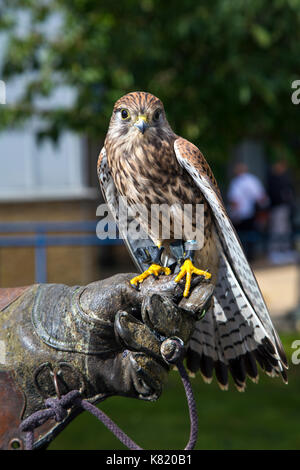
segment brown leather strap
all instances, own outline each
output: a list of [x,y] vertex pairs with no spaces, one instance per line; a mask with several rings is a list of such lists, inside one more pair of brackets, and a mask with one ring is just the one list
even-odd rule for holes
[[[20,430],[20,425],[22,421],[22,417],[26,404],[26,398],[23,392],[19,387],[14,378],[14,373],[11,371],[0,371],[0,447],[0,451],[5,450],[24,449],[26,433]],[[55,430],[60,426],[54,419],[50,419],[45,423],[38,427],[34,432],[34,439],[35,443],[40,442],[44,439],[42,445],[46,445],[52,440],[51,433],[55,436],[59,431]]]
[[1,408],[0,425],[0,450],[7,450],[17,448],[24,449],[24,434],[20,432],[19,427],[22,415],[25,405],[25,397],[21,390],[18,387],[13,377],[13,373],[10,371],[0,371],[0,404]]
[[31,287],[29,286],[24,286],[26,287],[8,288],[0,288],[0,311],[2,310],[9,305],[19,297],[28,289]]

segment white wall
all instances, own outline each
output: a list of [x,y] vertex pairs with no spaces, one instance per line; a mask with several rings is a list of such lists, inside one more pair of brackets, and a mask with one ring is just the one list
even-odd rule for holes
[[[69,132],[62,133],[57,145],[48,140],[43,141],[39,146],[37,142],[35,135],[40,123],[35,119],[33,119],[20,129],[6,129],[0,133],[0,201],[14,200],[55,199],[93,197],[93,191],[86,184],[86,166],[83,140],[73,133]],[[42,99],[37,102],[37,106],[45,108],[66,107],[71,105],[75,95],[71,89],[60,87],[50,99]],[[0,105],[0,113],[3,106],[10,106],[21,95],[28,77],[22,76],[6,83],[6,105]],[[2,34],[0,38],[0,80],[1,78],[1,66],[7,38]],[[20,22],[22,26],[22,14]]]

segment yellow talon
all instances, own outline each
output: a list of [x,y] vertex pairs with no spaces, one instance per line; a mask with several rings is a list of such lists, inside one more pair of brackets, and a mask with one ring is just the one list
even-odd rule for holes
[[146,271],[130,280],[130,283],[135,286],[136,286],[149,276],[152,275],[157,276],[162,273],[166,275],[172,274],[170,268],[161,266],[157,264],[152,264]]
[[186,274],[186,280],[185,287],[183,295],[186,298],[189,294],[191,284],[192,274],[201,275],[205,277],[206,279],[210,279],[211,278],[211,274],[209,272],[201,270],[195,267],[190,259],[187,259],[183,264],[180,269],[180,271],[175,279],[175,282],[179,282]]

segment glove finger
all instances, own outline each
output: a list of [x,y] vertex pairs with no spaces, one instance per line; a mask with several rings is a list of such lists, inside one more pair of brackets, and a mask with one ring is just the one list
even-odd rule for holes
[[148,326],[138,320],[130,314],[124,311],[120,311],[116,314],[115,319],[114,328],[116,337],[121,344],[127,349],[134,351],[140,351],[155,357],[161,360],[160,348],[161,342],[160,338],[151,331]]
[[185,344],[190,336],[195,326],[196,318],[192,312],[187,312],[182,308],[177,305],[168,297],[162,296],[158,294],[153,294],[152,296],[145,299],[142,306],[142,317],[145,324],[148,325],[151,330],[154,330],[164,337],[178,337],[182,339]]
[[162,388],[167,378],[167,369],[150,357],[142,353],[130,353],[131,375],[132,382],[139,399],[154,401],[158,399],[162,392]]
[[179,306],[183,309],[193,314],[198,318],[201,314],[203,310],[207,307],[211,300],[214,289],[214,286],[211,282],[204,281],[194,287],[194,288],[188,297],[184,298],[180,301]]

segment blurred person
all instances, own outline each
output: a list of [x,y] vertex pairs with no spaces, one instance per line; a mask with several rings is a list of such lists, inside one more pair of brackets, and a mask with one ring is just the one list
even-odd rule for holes
[[242,162],[238,162],[234,168],[234,176],[230,183],[227,196],[229,207],[229,213],[232,221],[242,242],[249,261],[252,261],[254,257],[255,235],[257,230],[255,222],[257,211],[259,209],[263,209],[268,206],[269,199],[264,187],[260,180],[254,175],[249,173],[248,166]]
[[268,190],[271,206],[270,211],[269,234],[269,260],[274,264],[283,264],[293,262],[297,260],[297,254],[292,249],[292,217],[294,205],[294,190],[292,181],[286,160],[280,160],[272,165],[268,180]]

